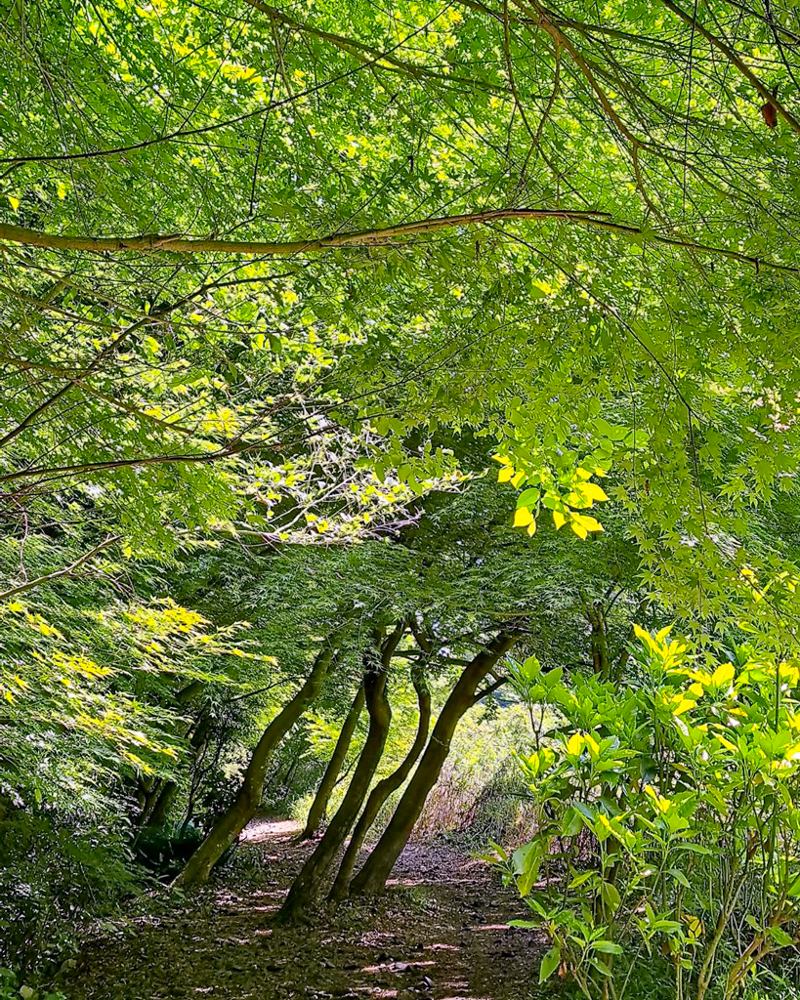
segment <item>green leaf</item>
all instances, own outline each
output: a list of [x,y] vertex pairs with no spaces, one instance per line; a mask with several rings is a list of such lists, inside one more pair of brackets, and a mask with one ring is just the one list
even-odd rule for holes
[[619,892],[614,884],[607,882],[603,882],[601,888],[601,897],[606,906],[614,913],[619,908],[621,900]]
[[794,938],[782,928],[777,926],[769,926],[767,929],[770,937],[781,947],[788,947],[794,944]]
[[561,829],[564,836],[572,837],[577,835],[583,827],[584,823],[581,813],[572,806],[566,810],[562,819],[562,824]]
[[690,884],[685,874],[677,868],[669,868],[668,871],[678,883],[686,888],[690,888]]
[[607,964],[595,956],[589,956],[589,963],[599,972],[605,977],[611,976],[611,969]]
[[623,948],[619,945],[609,940],[602,939],[592,943],[592,948],[598,951],[605,953],[617,955],[623,954]]
[[541,494],[539,489],[534,487],[535,488],[529,488],[523,491],[518,498],[516,505],[518,509],[525,507],[530,508],[534,506],[538,503]]
[[546,953],[543,957],[540,965],[539,974],[539,984],[544,983],[553,974],[560,964],[561,952],[559,945],[553,945]]

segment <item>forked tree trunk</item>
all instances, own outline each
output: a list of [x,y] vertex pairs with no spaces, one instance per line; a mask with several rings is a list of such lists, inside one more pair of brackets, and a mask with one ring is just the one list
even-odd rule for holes
[[391,719],[391,711],[386,694],[387,677],[391,656],[405,629],[403,622],[383,644],[381,650],[381,662],[376,670],[374,666],[365,671],[364,681],[365,697],[369,718],[369,729],[364,746],[349,786],[340,806],[322,838],[294,881],[278,915],[278,922],[294,922],[305,919],[307,909],[315,902],[321,885],[357,816],[383,752]]
[[344,722],[328,765],[324,773],[309,812],[304,830],[299,839],[303,841],[314,837],[326,819],[328,803],[349,750],[353,735],[365,702],[365,693],[363,682],[359,688]]
[[313,700],[317,697],[334,658],[334,647],[329,645],[318,653],[311,671],[300,689],[271,722],[264,732],[252,755],[244,776],[242,784],[232,805],[217,822],[172,884],[179,885],[206,881],[214,865],[234,842],[255,813],[260,803],[268,764],[276,747]]
[[381,892],[396,861],[406,844],[415,824],[421,813],[428,794],[438,778],[448,753],[457,724],[463,715],[482,695],[477,689],[496,662],[510,649],[517,637],[507,632],[501,632],[465,668],[442,709],[428,744],[416,770],[398,804],[386,829],[363,866],[350,885],[350,894],[367,894]]
[[431,697],[422,672],[416,668],[412,672],[412,680],[417,694],[419,714],[417,730],[414,741],[406,756],[396,770],[377,784],[370,794],[365,807],[355,827],[328,898],[333,901],[338,901],[346,897],[349,891],[349,884],[359,851],[367,834],[389,796],[403,784],[424,748],[428,736],[431,710]]

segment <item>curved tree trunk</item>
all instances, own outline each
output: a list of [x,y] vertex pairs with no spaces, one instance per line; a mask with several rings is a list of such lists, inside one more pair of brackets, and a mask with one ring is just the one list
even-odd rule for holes
[[241,786],[232,805],[216,823],[173,884],[178,885],[206,881],[213,866],[234,842],[252,817],[260,804],[267,768],[275,748],[318,694],[334,659],[334,647],[329,645],[317,655],[311,671],[300,689],[271,722],[264,732],[252,755]]
[[347,897],[349,884],[359,851],[369,830],[375,821],[382,807],[391,794],[403,784],[424,748],[428,736],[431,711],[431,698],[423,674],[418,668],[413,668],[412,673],[413,684],[417,694],[419,713],[418,725],[414,741],[406,756],[394,772],[378,783],[372,791],[353,832],[328,898],[334,902]]
[[304,919],[308,908],[316,899],[321,883],[331,866],[357,816],[383,752],[391,719],[391,711],[386,694],[386,681],[392,654],[406,627],[402,622],[381,646],[381,663],[366,670],[364,678],[365,699],[370,721],[367,738],[349,786],[340,806],[322,838],[294,881],[278,915],[279,922],[293,922]]
[[457,724],[468,708],[483,696],[477,689],[496,662],[508,651],[516,640],[516,635],[502,631],[464,669],[440,714],[422,758],[397,807],[386,829],[365,863],[350,885],[350,894],[368,894],[382,891],[393,866],[406,844],[423,807],[428,794],[438,778],[448,753]]
[[325,820],[329,801],[349,749],[356,726],[365,702],[365,692],[363,682],[359,688],[344,722],[328,765],[324,773],[309,812],[304,830],[299,839],[301,841],[313,838]]

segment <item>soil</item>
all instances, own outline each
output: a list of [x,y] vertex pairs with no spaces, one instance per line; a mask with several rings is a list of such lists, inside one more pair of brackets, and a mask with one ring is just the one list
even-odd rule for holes
[[310,927],[272,927],[272,919],[292,880],[313,845],[295,843],[299,828],[295,823],[258,820],[247,829],[233,858],[208,885],[185,893],[161,892],[121,922],[106,923],[98,934],[85,942],[76,965],[60,988],[73,1000],[248,1000],[293,1000],[385,1000],[522,1000],[541,995],[536,986],[543,942],[535,932],[507,926],[509,920],[530,914],[511,889],[502,886],[498,873],[456,844],[439,841],[410,843],[397,863],[386,894],[374,900],[348,901],[336,909],[320,909]]

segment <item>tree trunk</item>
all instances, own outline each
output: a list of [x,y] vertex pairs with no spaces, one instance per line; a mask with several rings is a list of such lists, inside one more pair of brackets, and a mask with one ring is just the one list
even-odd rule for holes
[[328,898],[333,901],[338,901],[348,896],[349,884],[359,851],[367,834],[389,796],[404,783],[424,747],[428,736],[431,710],[431,698],[423,674],[417,667],[412,672],[412,678],[418,701],[419,715],[417,731],[412,745],[404,759],[394,772],[378,783],[371,793],[353,832]]
[[386,694],[386,681],[392,654],[406,627],[402,622],[381,646],[381,664],[366,668],[364,679],[365,700],[369,716],[369,728],[365,744],[347,791],[325,834],[293,883],[278,916],[278,922],[294,922],[305,919],[306,911],[315,901],[322,881],[330,868],[357,816],[383,752],[391,719],[391,711]]
[[608,648],[606,623],[601,602],[597,601],[591,604],[586,603],[586,614],[591,627],[591,635],[590,639],[594,673],[598,675],[604,680],[609,679],[610,667]]
[[[170,779],[156,781],[155,785],[150,791],[145,793],[145,802],[138,820],[140,827],[160,827],[164,826],[177,791],[177,783]],[[203,681],[194,680],[175,694],[175,704],[182,705],[191,700],[204,689]],[[202,745],[211,726],[204,712],[190,742],[194,758],[196,758],[198,748]],[[198,742],[197,736],[198,728],[204,728],[203,733]],[[190,725],[187,735],[193,730]]]
[[157,798],[149,815],[146,820],[145,826],[149,828],[160,828],[165,826],[176,797],[178,786],[176,781],[169,779],[163,783]]
[[264,732],[252,755],[241,786],[231,807],[218,821],[190,859],[173,884],[180,885],[206,881],[213,866],[236,840],[259,806],[268,764],[276,747],[318,694],[334,659],[334,648],[330,644],[318,653],[311,671],[300,689],[271,722]]
[[[169,779],[163,783],[150,813],[146,820],[146,827],[163,827],[166,823],[178,789],[178,784],[173,780]],[[197,763],[199,755],[205,746],[212,729],[212,719],[205,713],[195,728],[190,740],[193,762]]]
[[309,811],[305,828],[299,839],[303,841],[314,837],[326,818],[328,804],[350,746],[355,729],[365,702],[365,692],[363,682],[359,687],[350,709],[345,719],[330,760],[318,788],[316,795]]
[[420,815],[429,792],[437,780],[450,748],[451,741],[460,718],[484,694],[476,689],[497,661],[510,649],[516,639],[515,635],[502,631],[464,669],[440,714],[422,758],[397,807],[386,829],[365,863],[350,885],[350,894],[365,894],[381,892],[396,861],[405,846]]

